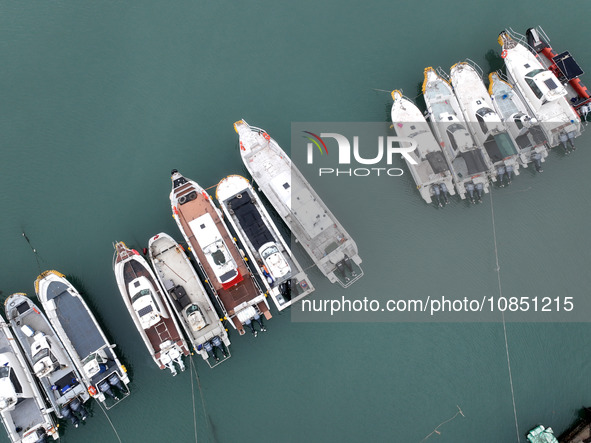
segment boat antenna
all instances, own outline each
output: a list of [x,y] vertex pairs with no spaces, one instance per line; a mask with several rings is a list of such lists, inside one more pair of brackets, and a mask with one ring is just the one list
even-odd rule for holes
[[40,274],[41,272],[41,268],[39,259],[37,251],[33,246],[30,240],[26,234],[24,230],[22,231],[22,235],[27,242],[35,256],[39,271]]

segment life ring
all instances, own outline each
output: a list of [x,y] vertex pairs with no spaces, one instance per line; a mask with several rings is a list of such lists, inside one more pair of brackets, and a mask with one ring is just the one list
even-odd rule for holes
[[92,385],[88,387],[88,391],[91,396],[96,396],[98,392],[97,393],[97,389],[93,386]]
[[503,50],[501,54],[501,56],[503,59],[507,57],[507,50]]
[[180,205],[182,205],[186,203],[187,201],[187,197],[183,195],[184,196],[180,196],[178,200]]
[[265,140],[270,141],[270,137],[268,133],[264,132],[262,133],[264,134],[262,134],[265,139]]

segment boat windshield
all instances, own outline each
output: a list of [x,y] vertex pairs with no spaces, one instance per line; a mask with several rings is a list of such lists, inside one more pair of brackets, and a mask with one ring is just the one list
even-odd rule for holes
[[536,69],[531,71],[526,74],[526,77],[533,78],[538,74],[545,71],[545,69]]
[[144,289],[134,295],[131,299],[132,303],[134,303],[141,297],[150,295],[150,290],[146,289]]
[[192,304],[194,305],[189,306],[186,311],[186,314],[189,315],[195,312],[200,312],[200,308],[196,304]]
[[269,247],[263,251],[262,256],[263,259],[267,259],[270,256],[274,254],[279,252],[276,246],[273,246]]
[[45,348],[46,349],[42,349],[33,356],[33,360],[34,364],[41,360],[42,359],[49,356],[49,349]]

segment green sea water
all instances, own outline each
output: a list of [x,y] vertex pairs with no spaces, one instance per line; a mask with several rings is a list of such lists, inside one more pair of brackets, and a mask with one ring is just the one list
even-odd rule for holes
[[[116,1],[0,2],[0,190],[1,298],[20,291],[34,294],[33,282],[40,270],[55,269],[77,278],[132,375],[131,397],[107,412],[122,442],[196,441],[203,442],[470,442],[495,443],[525,441],[526,431],[541,423],[561,432],[573,421],[580,407],[591,404],[589,323],[506,323],[506,333],[514,396],[511,388],[502,322],[293,322],[289,311],[280,314],[273,306],[267,334],[239,336],[231,329],[232,359],[212,370],[195,358],[200,384],[188,370],[174,378],[154,365],[121,300],[112,270],[113,241],[121,240],[137,248],[145,247],[150,236],[162,231],[182,239],[169,211],[170,171],[174,167],[206,188],[231,173],[247,174],[240,158],[232,123],[240,118],[265,129],[289,151],[292,122],[382,122],[389,119],[390,90],[402,88],[408,97],[416,97],[425,66],[448,66],[467,57],[490,71],[490,49],[498,54],[497,33],[509,26],[523,33],[529,26],[543,25],[557,50],[571,50],[585,70],[591,67],[586,26],[591,9],[589,2],[509,1],[340,2]],[[358,244],[366,276],[346,291],[330,283],[315,268],[308,272],[320,297],[362,296],[384,289],[397,296],[453,291],[467,294],[498,294],[489,198],[475,208],[456,202],[441,211],[423,204],[408,173],[374,188],[360,183],[355,205],[336,180],[309,179]],[[541,176],[525,170],[509,188],[492,191],[504,295],[568,295],[580,300],[590,297],[589,174],[591,136],[588,130],[577,142],[578,150],[568,158],[557,150],[550,153]],[[62,424],[63,442],[119,441],[103,412],[95,405],[92,419],[77,429]],[[21,235],[24,230],[38,252],[36,256]],[[465,414],[435,428],[456,415],[458,405]]]

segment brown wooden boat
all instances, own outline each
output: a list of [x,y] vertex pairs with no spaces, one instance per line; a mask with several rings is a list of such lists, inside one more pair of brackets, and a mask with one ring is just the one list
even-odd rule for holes
[[195,182],[184,177],[176,170],[172,170],[172,190],[170,197],[174,218],[190,248],[209,285],[226,316],[241,335],[245,333],[244,326],[248,326],[256,337],[258,331],[254,328],[254,323],[258,323],[260,331],[265,331],[262,316],[269,320],[271,316],[265,295],[254,278],[223,220],[220,211],[215,207],[209,194]]

